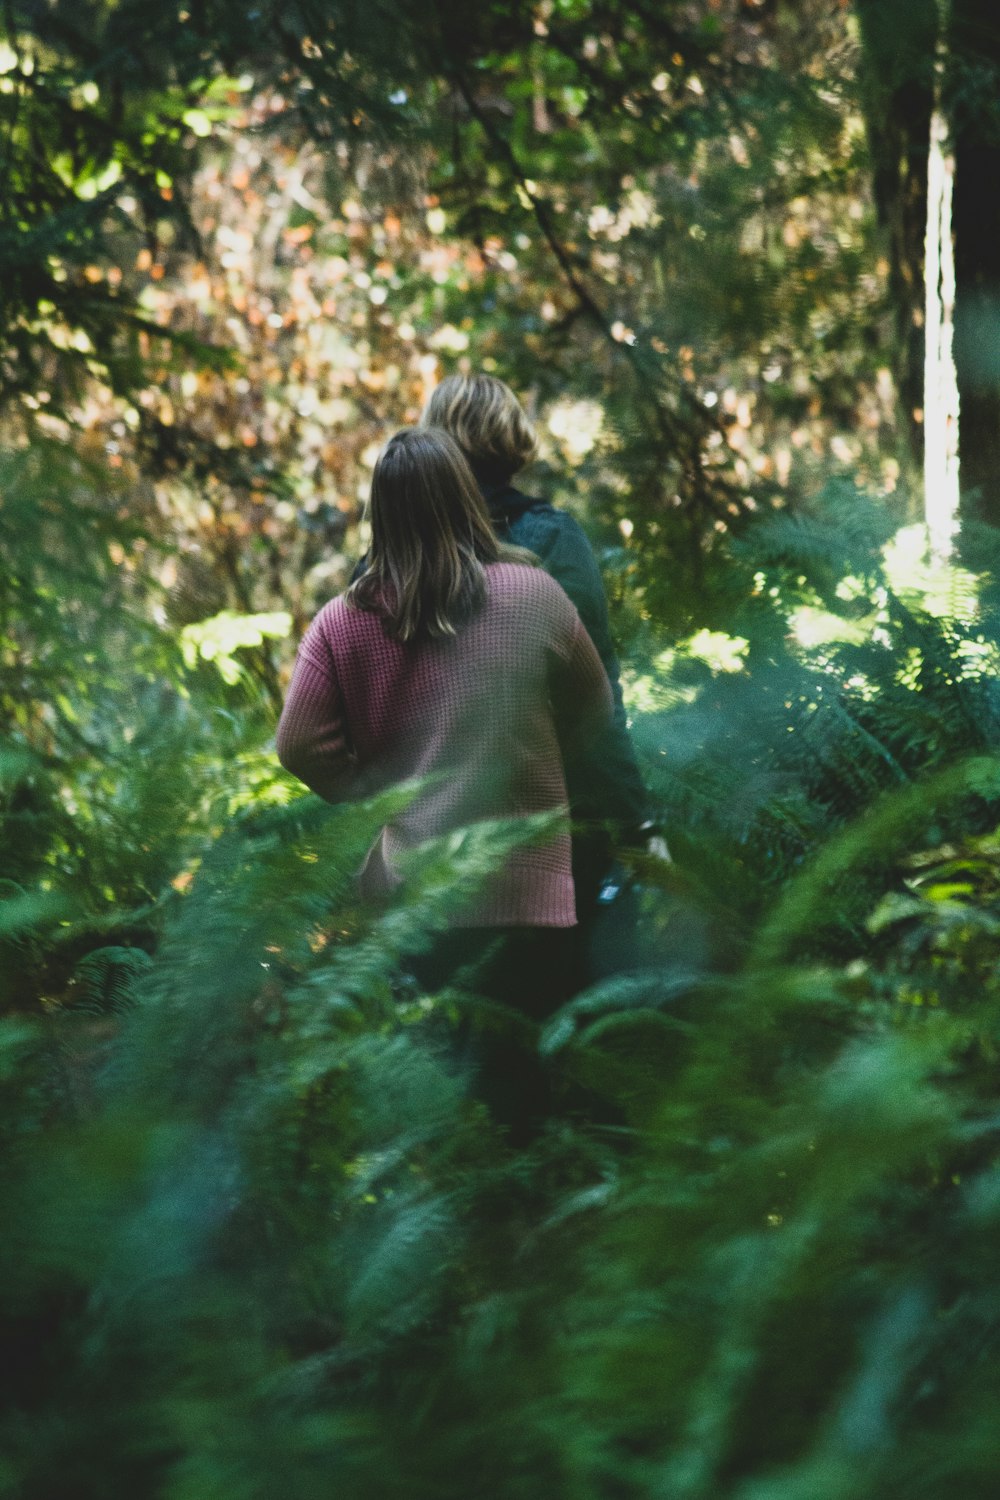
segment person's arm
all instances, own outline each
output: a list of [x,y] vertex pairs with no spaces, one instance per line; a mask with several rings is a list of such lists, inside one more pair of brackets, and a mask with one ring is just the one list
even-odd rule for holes
[[571,795],[581,817],[609,819],[617,823],[624,838],[631,842],[645,842],[652,809],[628,730],[617,655],[612,640],[603,578],[586,535],[577,521],[564,511],[549,512],[536,520],[524,542],[534,550],[551,576],[557,580],[573,602],[604,666],[613,697],[613,716],[591,753],[577,758],[569,769]]
[[340,802],[359,794],[357,764],[349,746],[341,695],[333,663],[313,627],[301,645],[276,733],[276,747],[279,760],[286,770],[327,801]]
[[575,606],[604,666],[614,694],[616,711],[623,708],[619,676],[620,668],[611,633],[605,590],[602,576],[588,538],[579,523],[565,511],[548,510],[542,516],[530,518],[533,523],[530,546],[536,552],[546,569],[560,584]]
[[592,746],[601,740],[612,720],[614,703],[609,681],[602,662],[577,612],[564,596],[562,603],[564,612],[559,624],[559,636],[550,669],[550,690],[558,737],[565,761],[570,764],[587,754]]

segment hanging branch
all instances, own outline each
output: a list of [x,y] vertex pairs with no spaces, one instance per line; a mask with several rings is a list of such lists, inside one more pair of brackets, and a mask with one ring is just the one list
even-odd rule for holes
[[702,444],[707,432],[718,425],[692,393],[682,386],[679,394],[694,422],[682,424],[664,405],[659,393],[663,374],[636,344],[616,338],[612,321],[585,283],[557,231],[550,205],[533,187],[509,141],[482,108],[461,69],[453,65],[447,71],[473,119],[479,124],[491,146],[505,163],[523,201],[529,205],[539,229],[575,299],[578,310],[629,363],[638,378],[638,394],[653,420],[661,444],[679,463],[694,504],[708,516],[716,517],[729,512],[734,497],[717,476],[710,478],[702,461]]
[[531,188],[529,180],[522,169],[510,144],[479,104],[461,73],[454,71],[453,79],[472,116],[482,128],[490,143],[505,160],[520,191],[529,204],[541,231],[581,309],[600,330],[613,340],[610,321],[580,278],[569,254],[556,233],[548,204]]

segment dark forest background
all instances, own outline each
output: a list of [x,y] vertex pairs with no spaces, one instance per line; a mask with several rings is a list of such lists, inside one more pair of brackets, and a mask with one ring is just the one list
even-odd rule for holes
[[[1,1493],[15,1500],[106,1497],[595,1500],[994,1499],[1000,1469],[997,1058],[1000,1051],[1000,621],[995,528],[1000,522],[1000,21],[986,0],[542,0],[441,8],[408,0],[183,1],[9,0],[0,10],[0,1172]],[[644,905],[641,964],[588,990],[536,1032],[461,986],[431,996],[394,983],[395,959],[446,925],[513,831],[483,826],[426,851],[403,902],[377,912],[358,903],[350,875],[392,801],[328,809],[282,774],[271,741],[296,641],[317,607],[344,585],[366,541],[363,506],[377,449],[447,372],[482,368],[512,383],[539,426],[542,456],[523,486],[570,509],[587,528],[607,582],[636,744],[669,833],[673,866],[632,858]],[[950,559],[929,551],[922,521],[924,250],[929,132],[935,105],[948,119],[955,163],[956,363],[961,401],[961,525]],[[466,1087],[441,1039],[466,1018],[522,1033],[567,1100],[527,1144],[513,1144]]]

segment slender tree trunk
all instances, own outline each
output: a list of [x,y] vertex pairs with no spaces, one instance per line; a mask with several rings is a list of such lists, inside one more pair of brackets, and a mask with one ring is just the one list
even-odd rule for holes
[[957,285],[955,329],[955,352],[962,416],[962,454],[963,512],[1000,526],[1000,5],[997,0],[952,0],[949,103],[956,157],[954,217]]
[[941,86],[947,55],[946,30],[942,26],[935,93],[935,107],[931,118],[927,189],[927,224],[925,251],[924,479],[925,515],[932,551],[938,557],[948,557],[958,528],[960,493],[959,446],[960,403],[954,354],[954,325],[956,290],[953,220],[955,166],[950,128],[943,106]]
[[862,42],[861,85],[873,171],[875,205],[885,234],[889,263],[889,290],[895,325],[895,373],[904,422],[918,462],[923,455],[924,355],[924,246],[927,223],[928,150],[934,101],[934,68],[938,29],[937,0],[855,0]]

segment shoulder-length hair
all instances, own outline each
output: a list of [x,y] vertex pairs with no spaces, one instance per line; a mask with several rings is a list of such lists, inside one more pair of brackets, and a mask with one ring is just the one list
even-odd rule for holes
[[536,433],[513,391],[502,381],[482,373],[469,376],[454,375],[446,378],[432,392],[422,417],[423,424],[443,428],[458,442],[478,477],[507,481],[534,458],[537,450]]
[[492,530],[489,515],[469,465],[455,441],[444,431],[427,427],[404,429],[390,438],[375,464],[370,497],[371,544],[365,570],[348,589],[346,596],[348,604],[382,615],[390,635],[401,641],[452,636],[481,607],[485,598],[484,564],[508,560],[537,566],[537,559],[529,552],[500,543]]

